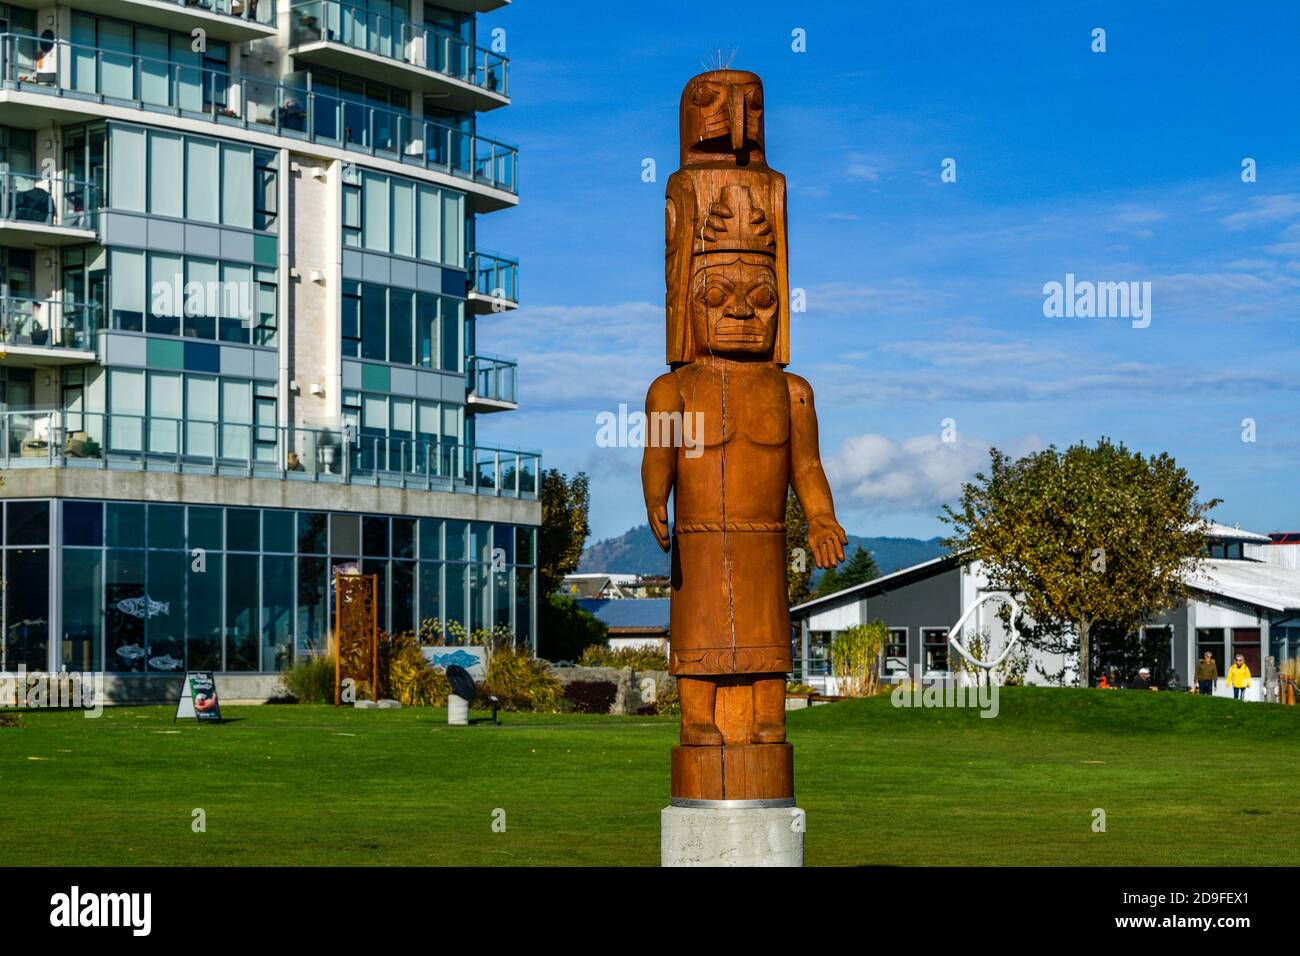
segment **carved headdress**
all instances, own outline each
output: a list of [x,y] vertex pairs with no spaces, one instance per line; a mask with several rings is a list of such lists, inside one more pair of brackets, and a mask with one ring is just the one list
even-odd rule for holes
[[691,78],[683,92],[680,110],[682,167],[669,178],[666,201],[666,361],[673,366],[695,359],[689,311],[691,275],[707,254],[731,252],[771,256],[779,298],[778,329],[772,360],[782,366],[789,364],[789,321],[790,315],[785,184],[784,176],[766,165],[762,83],[754,73],[720,69]]

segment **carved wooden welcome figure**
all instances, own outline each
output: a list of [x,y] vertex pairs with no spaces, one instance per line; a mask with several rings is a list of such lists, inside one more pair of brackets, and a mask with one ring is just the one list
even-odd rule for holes
[[[701,74],[688,82],[681,100],[681,166],[667,186],[667,372],[650,385],[646,410],[650,421],[703,421],[702,449],[647,445],[641,470],[649,523],[661,547],[672,550],[671,671],[677,677],[682,709],[681,744],[673,753],[673,798],[681,800],[781,800],[793,797],[793,751],[785,741],[785,681],[792,664],[786,578],[788,560],[784,521],[788,488],[793,486],[808,518],[809,546],[819,567],[842,562],[847,538],[835,518],[831,492],[820,462],[812,391],[806,380],[782,370],[789,361],[789,287],[784,177],[765,164],[762,83],[752,72],[721,70]],[[674,499],[674,523],[670,533],[667,503]]]

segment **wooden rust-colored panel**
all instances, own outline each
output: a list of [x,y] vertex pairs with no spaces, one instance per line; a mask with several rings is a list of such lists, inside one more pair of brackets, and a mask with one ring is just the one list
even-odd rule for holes
[[[680,101],[681,164],[666,186],[666,372],[651,384],[646,400],[649,428],[641,471],[649,526],[661,548],[671,550],[670,671],[678,677],[682,716],[681,749],[740,748],[734,784],[755,799],[790,795],[792,761],[753,748],[782,745],[785,739],[784,688],[792,662],[786,579],[790,560],[784,522],[788,490],[792,487],[808,519],[807,558],[824,568],[843,561],[846,535],[836,519],[830,488],[820,461],[817,419],[809,382],[788,372],[791,310],[785,177],[767,164],[762,81],[753,73],[727,69],[703,73],[688,81]],[[674,789],[707,789],[709,757],[674,757]]]
[[351,679],[358,685],[368,685],[372,699],[378,691],[378,665],[377,576],[336,572],[334,577],[335,593],[335,628],[333,642],[336,664],[335,704],[341,706],[343,681]]

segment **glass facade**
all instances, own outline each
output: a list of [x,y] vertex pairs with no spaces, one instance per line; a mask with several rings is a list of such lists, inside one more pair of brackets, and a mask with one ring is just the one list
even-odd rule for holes
[[277,270],[244,262],[222,261],[197,256],[116,247],[108,250],[109,307],[110,328],[121,330],[274,347],[277,342]]
[[348,280],[343,287],[342,350],[345,356],[454,372],[462,372],[467,332],[464,300]]
[[465,269],[466,204],[464,194],[376,172],[354,170],[343,182],[343,233],[345,245]]
[[[446,519],[157,503],[74,500],[8,501],[3,508],[4,622],[0,670],[46,670],[52,649],[55,668],[161,675],[202,668],[225,672],[276,672],[300,655],[324,652],[332,624],[332,572],[356,566],[378,578],[380,626],[391,631],[418,631],[427,643],[458,642],[477,629],[509,631],[520,646],[531,646],[536,545],[535,528]],[[51,649],[51,618],[56,602],[63,638]],[[62,527],[57,548],[51,549],[51,527]]]
[[276,224],[276,153],[233,142],[112,122],[108,128],[109,182],[107,208],[261,231],[273,231]]

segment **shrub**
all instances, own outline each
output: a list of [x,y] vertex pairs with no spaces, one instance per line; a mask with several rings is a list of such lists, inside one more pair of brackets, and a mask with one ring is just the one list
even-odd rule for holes
[[853,626],[837,633],[833,640],[830,652],[832,672],[837,679],[838,695],[853,697],[871,696],[876,693],[879,680],[879,659],[890,637],[889,629],[882,621],[878,620],[869,624]]
[[335,658],[331,655],[315,655],[300,658],[290,667],[281,672],[281,680],[288,691],[299,703],[334,703],[336,669]]
[[678,686],[675,680],[666,681],[667,686],[659,690],[654,704],[650,705],[653,709],[651,713],[662,715],[677,715],[681,714]]
[[609,714],[617,696],[617,685],[609,681],[573,681],[565,687],[563,695],[565,700],[570,703],[574,712],[583,713]]
[[667,655],[657,649],[643,647],[612,649],[604,645],[591,645],[584,649],[579,660],[580,666],[597,667],[629,667],[635,670],[667,671],[668,667]]
[[433,667],[423,655],[419,639],[409,631],[394,635],[380,631],[379,640],[381,696],[398,700],[404,706],[445,706],[450,692],[450,684],[445,674]]
[[812,694],[818,693],[815,688],[810,686],[793,682],[787,682],[786,693],[795,695]]
[[557,712],[563,691],[561,683],[550,671],[547,662],[533,657],[525,651],[502,647],[490,655],[485,679],[480,683],[480,694],[475,704],[486,706],[487,696],[496,696],[503,710],[531,710],[541,712]]
[[607,627],[572,599],[558,594],[551,594],[538,603],[538,654],[549,660],[576,660],[584,647],[595,644],[605,644],[607,640]]

